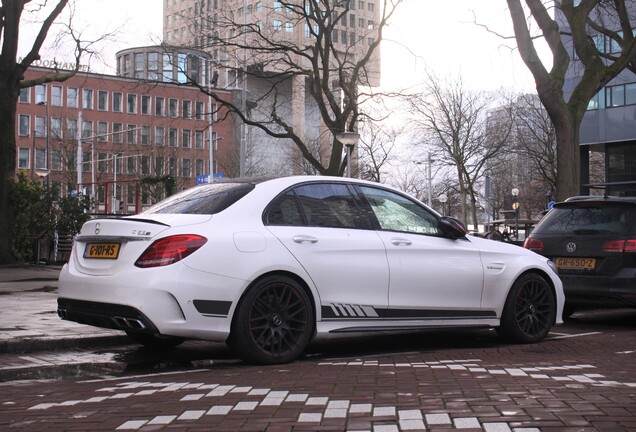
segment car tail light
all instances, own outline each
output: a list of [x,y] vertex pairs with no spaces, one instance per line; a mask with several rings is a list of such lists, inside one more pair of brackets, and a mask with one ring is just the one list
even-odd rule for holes
[[604,252],[627,253],[636,253],[636,239],[629,239],[627,240],[615,240],[607,242],[603,244],[602,249]]
[[544,243],[540,240],[531,237],[527,237],[524,243],[524,247],[533,251],[539,251],[543,250],[544,246]]
[[164,238],[158,240],[148,247],[135,263],[135,266],[143,268],[156,267],[169,265],[179,261],[193,253],[207,242],[207,238],[197,235],[189,234],[191,235],[177,235]]

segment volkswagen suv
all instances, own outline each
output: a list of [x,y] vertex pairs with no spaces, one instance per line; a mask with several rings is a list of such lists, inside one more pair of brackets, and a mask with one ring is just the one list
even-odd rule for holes
[[581,308],[636,307],[636,197],[626,198],[594,196],[569,197],[565,202],[555,204],[553,208],[539,223],[524,243],[524,247],[550,258],[557,268],[563,283],[566,300],[564,317],[571,315],[575,310]]

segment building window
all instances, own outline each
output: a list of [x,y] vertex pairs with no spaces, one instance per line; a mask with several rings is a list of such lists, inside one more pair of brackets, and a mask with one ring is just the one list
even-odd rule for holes
[[93,109],[93,90],[89,89],[83,89],[82,98],[82,108],[85,109]]
[[112,129],[113,135],[113,143],[117,144],[121,144],[123,141],[122,130],[123,132],[123,125],[120,123],[113,123]]
[[30,134],[30,117],[27,115],[19,115],[18,128],[18,134],[21,136],[29,136]]
[[99,121],[97,125],[98,125],[97,136],[97,140],[100,142],[106,142],[108,137],[108,124],[107,122]]
[[195,116],[197,120],[203,120],[204,116],[204,103],[199,101],[197,101],[195,105]]
[[169,128],[169,146],[174,147],[178,146],[177,145],[177,129],[175,128]]
[[159,66],[158,53],[156,52],[149,52],[148,55],[148,75],[147,80],[158,80],[158,70]]
[[632,83],[630,84],[626,84],[625,87],[625,104],[628,105],[632,105],[636,104],[636,83]]
[[169,157],[168,164],[168,171],[170,176],[175,177],[177,176],[177,162],[176,158],[172,157]]
[[163,176],[164,170],[164,158],[160,156],[155,157],[155,174],[158,176]]
[[35,103],[38,104],[45,103],[46,99],[46,86],[44,85],[37,85],[36,87],[35,85],[36,93],[36,98]]
[[178,117],[178,100],[176,99],[171,99],[173,98],[169,99],[169,115],[174,118]]
[[68,139],[77,139],[78,135],[78,127],[77,120],[75,119],[67,119],[67,134]]
[[150,135],[150,130],[148,126],[142,126],[141,129],[141,143],[142,145],[146,145],[150,144],[150,140],[149,133]]
[[625,90],[624,86],[620,85],[618,86],[606,87],[606,102],[608,107],[614,107],[621,106],[625,105]]
[[136,157],[135,157],[130,156],[126,158],[127,160],[127,174],[135,174],[137,171]]
[[141,114],[145,115],[149,115],[150,113],[151,97],[147,95],[142,95],[141,100]]
[[62,169],[62,155],[60,151],[58,150],[52,150],[51,155],[51,170],[56,171],[61,171]]
[[167,54],[163,54],[162,81],[165,82],[172,82],[173,80],[173,68],[171,55]]
[[27,148],[19,148],[18,153],[18,168],[23,169],[28,169],[29,167],[29,149]]
[[143,155],[141,158],[141,170],[143,175],[149,175],[150,173],[150,156]]
[[195,164],[195,175],[198,176],[202,176],[204,173],[204,161],[201,159],[196,159]]
[[46,119],[45,117],[37,116],[35,118],[35,136],[38,137],[44,137],[46,133],[46,124],[45,126]]
[[62,106],[62,87],[60,86],[52,86],[51,91],[51,105],[59,107]]
[[155,130],[155,145],[158,146],[162,146],[165,144],[164,141],[164,128],[162,127],[156,127]]
[[85,139],[92,139],[94,135],[93,130],[93,122],[89,120],[83,120],[82,123],[82,138]]
[[136,144],[137,142],[137,129],[136,125],[132,124],[128,124],[127,127],[127,143],[130,144]]
[[158,116],[164,116],[165,114],[165,101],[163,97],[156,97],[155,102],[155,115]]
[[198,149],[202,149],[204,140],[203,139],[203,131],[195,131],[194,135],[195,139],[195,147]]
[[21,103],[29,103],[30,99],[30,88],[21,88],[20,91],[18,101]]
[[66,168],[67,170],[72,172],[76,172],[77,169],[76,154],[75,152],[67,152],[66,155]]
[[191,176],[191,159],[183,159],[182,164],[182,177],[185,178],[190,178]]
[[138,79],[142,79],[145,78],[144,73],[145,72],[144,67],[145,69],[144,53],[135,53],[134,56],[134,77]]
[[69,88],[71,87],[67,88],[67,107],[72,108],[77,108],[78,106],[78,89],[76,88]]
[[191,146],[191,130],[186,129],[182,129],[182,146],[185,148],[190,148]]
[[191,101],[187,100],[183,100],[182,103],[182,117],[185,119],[189,119],[191,116]]
[[294,29],[294,26],[292,22],[286,22],[285,25],[285,31],[289,33],[293,33]]
[[279,31],[282,27],[282,21],[280,20],[274,20],[273,23],[273,27],[275,31]]
[[46,151],[47,150],[38,148],[36,149],[35,150],[35,169],[39,170],[43,170],[47,168],[46,165]]
[[51,127],[50,125],[51,134],[52,138],[57,139],[61,139],[63,138],[62,129],[62,119],[60,118],[51,118]]
[[112,110],[114,112],[122,112],[122,103],[123,97],[122,93],[116,92],[113,93]]
[[98,93],[98,110],[101,111],[106,111],[108,108],[108,92],[106,91],[99,90]]
[[105,153],[98,153],[97,168],[99,174],[107,172],[108,168],[108,155]]
[[82,172],[90,172],[91,170],[91,153],[89,152],[84,152],[82,155],[82,166],[81,168]]
[[133,94],[128,94],[127,97],[127,113],[132,114],[136,114],[137,112],[137,95]]

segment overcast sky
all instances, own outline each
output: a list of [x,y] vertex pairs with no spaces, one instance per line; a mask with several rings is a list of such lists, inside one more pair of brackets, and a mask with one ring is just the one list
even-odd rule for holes
[[[501,87],[525,91],[534,89],[532,78],[516,51],[510,49],[515,41],[505,41],[473,23],[474,19],[504,34],[512,35],[510,20],[504,0],[405,0],[396,13],[395,18],[385,32],[385,40],[382,50],[382,87],[390,87],[421,82],[425,70],[430,70],[441,76],[461,76],[465,85],[475,89],[495,89]],[[111,43],[102,47],[101,54],[104,61],[92,60],[90,66],[93,72],[115,74],[115,53],[120,50],[136,46],[157,44],[161,41],[162,29],[162,0],[78,0],[74,24],[84,32],[84,38],[96,37],[104,33],[116,31]],[[42,58],[53,55],[58,59],[65,56],[64,52],[48,52]]]

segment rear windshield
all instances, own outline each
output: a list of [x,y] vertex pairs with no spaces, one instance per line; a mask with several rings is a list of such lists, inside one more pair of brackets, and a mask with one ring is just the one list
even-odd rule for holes
[[141,214],[215,214],[220,212],[232,205],[246,195],[255,188],[255,184],[243,183],[219,183],[216,184],[197,186],[174,195],[156,204],[145,211]]
[[623,235],[636,233],[636,206],[627,204],[580,205],[583,203],[577,203],[573,206],[568,204],[555,206],[545,217],[536,228],[535,232],[560,234],[564,233],[579,234],[616,234]]

